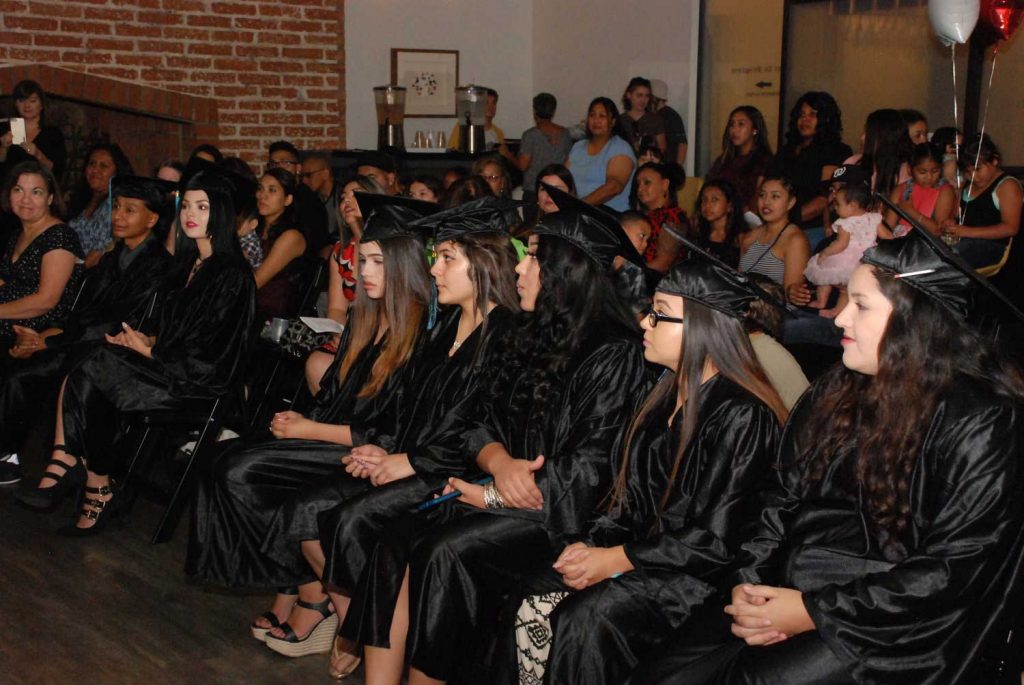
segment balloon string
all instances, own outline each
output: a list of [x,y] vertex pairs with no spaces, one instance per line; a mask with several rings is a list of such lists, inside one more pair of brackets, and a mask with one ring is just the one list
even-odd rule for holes
[[[999,49],[999,45],[997,42],[993,50],[993,59],[988,84],[985,103],[982,115],[981,125],[979,135],[979,143],[978,148],[972,168],[976,169],[980,159],[981,147],[980,140],[984,138],[991,96],[991,92]],[[974,177],[973,173],[969,184],[966,197],[970,198],[973,188]],[[966,212],[966,206],[961,209],[960,224],[962,225]]]
[[[951,53],[953,92],[954,127],[956,131],[960,132],[960,127],[958,111],[956,76],[956,64],[955,60],[956,44],[955,42],[950,45]],[[955,154],[958,161],[959,159],[960,145],[959,141],[960,137],[958,133],[954,138]],[[959,191],[960,185],[960,171],[958,162],[957,169],[957,191]],[[962,215],[958,223],[962,223]]]

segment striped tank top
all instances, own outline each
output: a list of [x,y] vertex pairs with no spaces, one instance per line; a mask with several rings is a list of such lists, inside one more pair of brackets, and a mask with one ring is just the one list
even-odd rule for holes
[[784,277],[785,263],[770,251],[775,243],[764,244],[754,239],[747,251],[741,258],[739,264],[739,271],[744,273],[749,272],[763,275],[781,285]]

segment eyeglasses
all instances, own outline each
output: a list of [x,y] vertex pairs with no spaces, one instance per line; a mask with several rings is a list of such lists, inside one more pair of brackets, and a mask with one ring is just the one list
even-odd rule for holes
[[267,166],[270,168],[282,167],[287,166],[292,167],[301,165],[298,161],[286,160],[274,160],[272,159],[268,161]]
[[683,318],[673,317],[661,314],[652,307],[648,310],[647,319],[648,323],[651,328],[656,328],[659,322],[665,322],[683,324],[684,320]]

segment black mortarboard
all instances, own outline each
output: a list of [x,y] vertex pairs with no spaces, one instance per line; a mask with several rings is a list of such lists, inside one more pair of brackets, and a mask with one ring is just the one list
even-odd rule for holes
[[572,244],[603,266],[610,269],[616,256],[621,256],[641,266],[646,266],[643,258],[637,251],[622,228],[616,216],[601,208],[590,205],[562,190],[542,182],[543,186],[559,210],[544,217],[533,230],[533,234],[556,236]]
[[441,205],[410,198],[357,191],[354,195],[363,218],[364,224],[361,242],[365,243],[399,237],[411,237],[425,240],[433,231],[433,227],[416,225],[416,221],[426,216],[441,211]]
[[921,292],[963,320],[974,314],[988,314],[975,311],[980,299],[999,304],[1023,322],[1024,314],[996,288],[943,242],[909,217],[902,209],[881,194],[876,194],[876,198],[913,226],[911,232],[902,238],[880,242],[865,252],[861,261],[892,272],[905,283]]
[[510,199],[491,196],[485,196],[452,208],[447,209],[419,219],[415,223],[435,230],[435,239],[437,243],[455,239],[466,234],[488,233],[509,234],[511,229],[519,225],[521,221],[517,209],[521,204]]
[[176,192],[179,187],[178,183],[156,178],[124,175],[114,176],[111,182],[111,197],[125,197],[143,200],[154,211],[160,212],[169,200],[171,194]]
[[257,183],[252,179],[201,158],[193,157],[188,163],[180,181],[180,186],[183,193],[192,178],[202,172],[208,183],[212,177],[220,178],[230,186],[232,199],[236,214],[238,214],[254,205]]
[[687,259],[671,268],[657,286],[658,291],[690,299],[735,318],[745,319],[751,301],[760,299],[784,309],[781,304],[753,282],[747,275],[738,271],[691,241],[683,238],[683,242],[688,249],[689,255]]

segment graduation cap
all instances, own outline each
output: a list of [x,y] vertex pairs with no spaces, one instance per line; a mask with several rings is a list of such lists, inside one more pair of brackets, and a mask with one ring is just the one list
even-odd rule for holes
[[735,318],[745,319],[751,302],[761,299],[786,312],[785,306],[752,281],[749,276],[730,266],[708,251],[684,237],[680,238],[689,251],[688,259],[673,267],[657,286],[658,291],[680,296],[690,299]]
[[452,208],[447,209],[419,219],[415,223],[420,226],[429,227],[435,230],[435,239],[437,243],[456,239],[467,234],[495,233],[508,235],[511,229],[519,225],[521,221],[517,209],[522,204],[510,199],[491,196],[485,196]]
[[205,182],[209,183],[214,177],[228,185],[236,215],[239,214],[255,205],[255,195],[258,184],[255,180],[198,157],[193,157],[188,163],[182,175],[180,182],[180,188],[183,193],[192,179],[200,173],[204,175]]
[[362,243],[400,237],[409,237],[424,240],[433,232],[433,226],[420,226],[416,222],[424,217],[441,211],[441,205],[405,197],[363,192],[356,192],[354,195],[364,220]]
[[927,296],[961,319],[968,319],[982,299],[988,304],[1001,305],[1020,322],[1024,322],[1024,314],[1003,294],[943,242],[911,218],[905,211],[881,194],[875,194],[876,198],[913,226],[911,232],[902,238],[880,242],[865,252],[862,261],[894,273],[895,277]]
[[640,266],[646,266],[645,262],[620,225],[617,217],[607,210],[588,204],[564,191],[541,181],[542,186],[547,192],[559,211],[546,215],[533,230],[533,234],[556,236],[574,245],[602,266],[611,269],[615,256],[621,256]]

